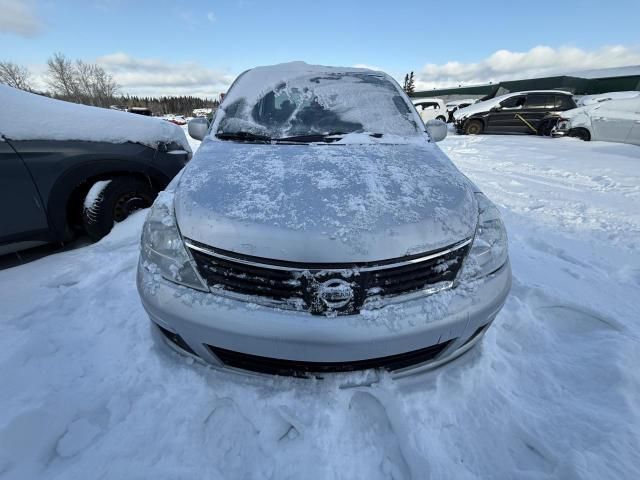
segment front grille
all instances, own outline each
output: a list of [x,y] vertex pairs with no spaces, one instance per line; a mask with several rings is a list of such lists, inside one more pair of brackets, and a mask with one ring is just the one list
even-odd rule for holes
[[305,377],[309,374],[349,372],[369,369],[382,368],[392,371],[423,363],[435,358],[449,346],[455,339],[410,352],[372,359],[343,362],[311,362],[279,359],[242,353],[208,345],[207,346],[215,356],[227,366],[262,373],[287,376]]
[[200,274],[210,287],[222,293],[229,292],[252,297],[252,302],[273,304],[285,308],[304,310],[318,314],[330,312],[338,314],[356,314],[366,301],[393,297],[419,291],[431,292],[451,286],[460,268],[471,243],[470,239],[437,251],[376,262],[362,262],[350,264],[320,263],[303,264],[244,255],[212,247],[187,239],[186,243],[194,259]]

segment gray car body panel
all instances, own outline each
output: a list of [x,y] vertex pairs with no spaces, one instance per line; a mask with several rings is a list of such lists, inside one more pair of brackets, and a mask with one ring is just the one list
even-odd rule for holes
[[0,244],[31,240],[62,241],[66,239],[67,227],[67,204],[75,189],[85,183],[110,175],[137,174],[149,177],[160,188],[164,188],[188,160],[189,154],[176,155],[162,152],[144,145],[129,142],[118,144],[105,142],[36,140],[14,141],[5,138],[0,144],[0,214],[3,220],[0,230]]
[[476,188],[462,175],[440,149],[425,136],[422,142],[406,144],[364,144],[272,145],[241,143],[209,139],[204,142],[186,169],[176,190],[175,208],[177,221],[183,236],[222,249],[259,257],[302,262],[329,263],[375,261],[439,249],[472,236],[477,222],[477,205],[473,193]]

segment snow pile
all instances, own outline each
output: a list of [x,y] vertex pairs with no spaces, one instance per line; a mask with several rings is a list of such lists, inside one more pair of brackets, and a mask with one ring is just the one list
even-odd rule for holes
[[[0,272],[0,477],[4,480],[194,478],[233,479],[477,479],[640,479],[640,331],[638,293],[640,286],[640,149],[636,146],[533,137],[451,136],[441,144],[458,166],[500,206],[509,232],[514,281],[511,297],[479,346],[454,362],[406,384],[383,377],[371,386],[340,387],[339,376],[320,381],[251,377],[216,371],[161,348],[152,341],[147,319],[138,299],[134,282],[143,212],[133,215],[99,243]],[[376,380],[371,373],[350,380]]]
[[602,94],[590,95],[586,95],[579,98],[576,102],[579,107],[603,102],[611,100],[630,99],[640,96],[640,91],[621,91],[619,92],[611,92]]
[[190,150],[189,145],[182,129],[175,125],[157,118],[152,118],[125,112],[82,105],[61,101],[15,89],[4,85],[0,85],[0,135],[12,140],[73,140],[118,143],[133,142],[156,148],[159,142],[176,143],[186,150]]

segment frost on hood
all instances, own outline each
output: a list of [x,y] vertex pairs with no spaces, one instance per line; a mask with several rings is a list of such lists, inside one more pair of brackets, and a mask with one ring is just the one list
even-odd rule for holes
[[26,92],[0,84],[0,135],[12,140],[71,140],[116,143],[133,142],[156,148],[159,142],[170,143],[174,142],[187,151],[191,151],[183,129],[167,121],[124,112],[66,102]]
[[[429,143],[400,145],[263,145],[209,140],[204,142],[194,158],[185,169],[176,196],[176,213],[181,230],[185,236],[222,248],[241,252],[243,242],[259,246],[270,242],[293,245],[296,232],[306,239],[296,248],[314,250],[310,242],[335,241],[329,250],[338,248],[340,243],[350,251],[364,253],[373,248],[383,252],[377,259],[422,252],[452,244],[473,234],[478,213],[470,184],[435,145]],[[388,250],[391,245],[400,251]],[[276,241],[281,233],[283,241]],[[259,252],[244,251],[251,255]]]
[[218,133],[249,132],[275,138],[288,136],[336,132],[379,133],[404,136],[418,136],[422,129],[421,121],[396,83],[384,73],[365,69],[341,68],[308,65],[302,62],[294,62],[288,64],[254,68],[240,76],[229,92],[216,116],[212,131]]

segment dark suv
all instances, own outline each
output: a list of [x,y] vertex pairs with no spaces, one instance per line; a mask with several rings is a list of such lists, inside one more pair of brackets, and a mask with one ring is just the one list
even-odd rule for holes
[[495,133],[504,134],[526,134],[549,135],[556,123],[560,112],[576,108],[576,104],[571,93],[562,91],[549,90],[545,91],[537,91],[517,92],[493,98],[454,112],[456,130],[460,133],[467,134]]
[[0,255],[48,242],[64,242],[72,239],[77,232],[85,231],[94,241],[110,232],[114,223],[124,220],[132,211],[150,206],[157,195],[183,167],[192,156],[183,130],[162,120],[135,116],[127,113],[67,103],[18,91],[0,84],[0,103],[3,107],[0,117]]

